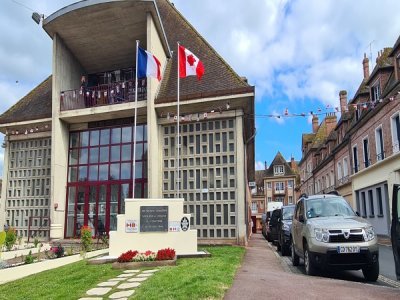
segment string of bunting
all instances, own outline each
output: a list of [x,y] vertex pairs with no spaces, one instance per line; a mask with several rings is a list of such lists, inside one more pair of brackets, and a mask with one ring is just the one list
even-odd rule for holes
[[6,136],[11,135],[16,135],[23,134],[27,135],[28,134],[35,133],[39,132],[48,131],[50,127],[47,123],[46,125],[40,126],[36,126],[33,128],[27,128],[24,130],[18,130],[20,129],[13,130],[9,130],[7,128],[5,134]]
[[[247,114],[247,117],[262,118],[283,118],[300,117],[313,116],[324,115],[327,113],[333,114],[344,113],[351,111],[373,109],[378,105],[386,100],[391,102],[397,99],[393,96],[384,99],[380,99],[376,101],[370,101],[353,104],[349,104],[340,108],[341,107],[334,107],[328,104],[326,107],[317,109],[306,113],[305,112],[299,113],[290,113],[287,107],[282,114],[255,114],[253,115]],[[189,114],[180,114],[180,121],[188,122],[193,121],[198,121],[206,119],[211,115],[221,113],[225,111],[229,110],[230,106],[229,101],[225,107],[220,106],[214,109],[207,111]],[[161,117],[165,117],[169,120],[176,122],[178,117],[175,113],[171,112],[165,113],[161,113]],[[400,91],[397,93],[400,94]]]

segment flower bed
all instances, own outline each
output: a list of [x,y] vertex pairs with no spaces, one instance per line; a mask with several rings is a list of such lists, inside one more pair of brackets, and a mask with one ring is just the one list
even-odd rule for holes
[[118,257],[117,262],[112,263],[112,267],[116,269],[129,269],[143,267],[169,266],[176,265],[176,254],[174,249],[167,248],[160,250],[156,253],[149,250],[143,253],[141,253],[135,250],[130,250],[122,254]]

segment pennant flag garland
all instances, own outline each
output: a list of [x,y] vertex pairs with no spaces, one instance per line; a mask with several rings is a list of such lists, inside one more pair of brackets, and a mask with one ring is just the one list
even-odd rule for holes
[[204,74],[205,70],[202,62],[190,51],[184,47],[180,45],[179,46],[178,52],[179,58],[179,77],[182,78],[193,75],[197,76],[198,80],[200,80]]

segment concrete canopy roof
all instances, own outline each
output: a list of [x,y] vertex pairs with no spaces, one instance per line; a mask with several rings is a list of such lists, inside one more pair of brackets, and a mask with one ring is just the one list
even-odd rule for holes
[[128,1],[114,0],[88,0],[78,2],[63,8],[54,13],[45,19],[43,23],[44,29],[52,39],[56,33],[59,35],[80,63],[87,73],[93,73],[124,68],[130,65],[134,65],[136,48],[136,40],[139,39],[141,47],[146,48],[147,26],[147,12],[151,13],[161,37],[165,52],[170,56],[169,48],[160,19],[157,8],[154,1],[132,0]]

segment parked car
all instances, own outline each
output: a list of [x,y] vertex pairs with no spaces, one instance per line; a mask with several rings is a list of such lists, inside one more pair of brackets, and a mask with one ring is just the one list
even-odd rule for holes
[[291,238],[291,228],[293,215],[294,213],[295,205],[291,205],[289,206],[284,206],[281,208],[281,212],[279,220],[278,229],[278,239],[277,250],[281,252],[283,256],[288,255],[290,254]]
[[302,195],[296,205],[291,231],[292,237],[292,243],[291,250],[292,262],[294,266],[298,266],[300,257],[304,259],[305,270],[308,275],[314,275],[317,269],[362,270],[364,277],[369,281],[376,281],[379,275],[379,250],[377,241],[377,237],[371,224],[366,220],[357,215],[343,197],[334,195],[316,195],[310,196]]
[[270,242],[274,242],[278,240],[278,230],[280,214],[280,209],[275,209],[272,213],[268,223],[267,232],[266,231],[267,236],[267,240]]
[[400,280],[400,185],[398,184],[393,184],[392,205],[392,215],[391,236],[392,250],[394,255],[395,267],[396,276],[397,280]]

